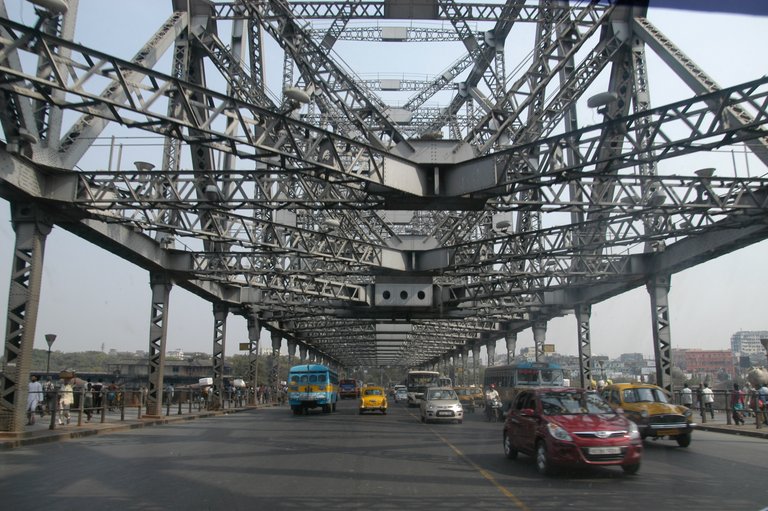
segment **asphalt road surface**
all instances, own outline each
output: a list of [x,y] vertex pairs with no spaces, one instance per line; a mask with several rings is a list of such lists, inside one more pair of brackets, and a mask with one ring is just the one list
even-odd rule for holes
[[677,510],[762,510],[768,507],[768,440],[697,431],[690,448],[680,448],[672,441],[647,442],[642,467],[636,476],[625,475],[619,467],[564,471],[550,478],[537,474],[532,458],[522,455],[513,461],[502,456],[501,424],[486,422],[481,413],[468,414],[463,424],[421,424],[417,411],[402,404],[390,405],[390,413],[358,415],[355,400],[341,401],[337,413],[294,416],[287,407],[250,410],[229,415],[144,428],[60,442],[30,446],[0,452],[0,509],[7,510],[270,510],[274,509],[495,510]]

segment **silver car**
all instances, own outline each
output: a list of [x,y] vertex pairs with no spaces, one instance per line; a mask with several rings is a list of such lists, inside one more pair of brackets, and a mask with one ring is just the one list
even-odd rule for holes
[[463,409],[458,397],[453,389],[449,387],[432,387],[427,389],[421,402],[420,407],[421,421],[425,423],[433,421],[454,421],[458,423],[463,423]]

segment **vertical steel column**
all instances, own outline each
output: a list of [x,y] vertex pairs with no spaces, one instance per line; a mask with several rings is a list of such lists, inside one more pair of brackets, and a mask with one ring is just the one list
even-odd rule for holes
[[467,374],[467,366],[468,350],[466,346],[461,346],[461,376],[462,374],[461,383],[463,385],[469,385],[470,381]]
[[511,364],[515,359],[515,355],[517,339],[517,333],[510,332],[505,335],[505,339],[507,354],[507,364]]
[[279,385],[279,367],[280,363],[279,358],[282,340],[282,336],[277,332],[272,332],[271,336],[272,350],[270,360],[270,372],[268,385],[272,394],[272,400],[276,399],[278,395]]
[[479,385],[479,370],[480,352],[481,348],[479,343],[475,343],[472,345],[473,361],[473,380],[475,385]]
[[249,362],[248,379],[249,392],[248,399],[248,404],[252,405],[256,404],[257,395],[256,391],[257,387],[258,371],[258,356],[261,325],[259,319],[255,313],[251,312],[247,318],[247,324],[249,344],[248,351],[248,364]]
[[11,204],[12,224],[16,237],[11,273],[4,352],[5,368],[1,377],[0,400],[0,431],[15,432],[22,431],[25,423],[28,384],[39,303],[42,277],[45,241],[53,225],[45,219],[43,213],[33,206],[26,204]]
[[486,346],[487,355],[488,361],[488,367],[495,366],[495,356],[496,340],[492,341],[488,341],[485,346]]
[[300,360],[302,363],[306,361],[308,353],[307,346],[303,344],[299,346],[299,356]]
[[586,388],[591,384],[592,378],[591,339],[590,328],[591,306],[587,304],[578,304],[574,310],[577,321],[578,351],[579,358],[580,384],[581,388]]
[[146,415],[159,417],[162,413],[162,399],[166,346],[169,297],[172,286],[170,279],[163,273],[150,273],[150,283],[152,291],[152,305],[150,322],[149,357],[149,376],[146,409]]
[[214,395],[217,397],[214,404],[217,409],[222,409],[224,402],[224,386],[223,382],[224,370],[225,343],[226,331],[226,320],[228,313],[228,307],[221,303],[214,303],[213,307],[214,319],[213,362]]
[[543,357],[544,349],[544,345],[546,337],[546,333],[547,325],[546,321],[536,320],[533,324],[533,333],[535,348],[535,359],[538,363]]
[[288,339],[287,341],[288,355],[289,364],[293,365],[295,357],[297,348],[297,341],[292,339]]
[[668,295],[671,283],[670,275],[656,275],[647,282],[646,286],[651,298],[653,335],[657,385],[667,390],[672,396],[671,359],[671,335],[668,302]]

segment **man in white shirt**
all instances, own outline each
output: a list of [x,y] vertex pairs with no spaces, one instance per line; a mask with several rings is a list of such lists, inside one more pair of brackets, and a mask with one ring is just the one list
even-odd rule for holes
[[693,396],[692,391],[689,386],[688,383],[684,383],[684,387],[681,391],[681,404],[689,408],[693,408]]

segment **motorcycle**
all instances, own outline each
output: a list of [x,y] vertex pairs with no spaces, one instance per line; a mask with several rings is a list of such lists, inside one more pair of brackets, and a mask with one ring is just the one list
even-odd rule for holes
[[492,398],[486,405],[485,409],[486,413],[486,419],[490,422],[498,422],[503,420],[503,406],[501,401],[497,398]]

